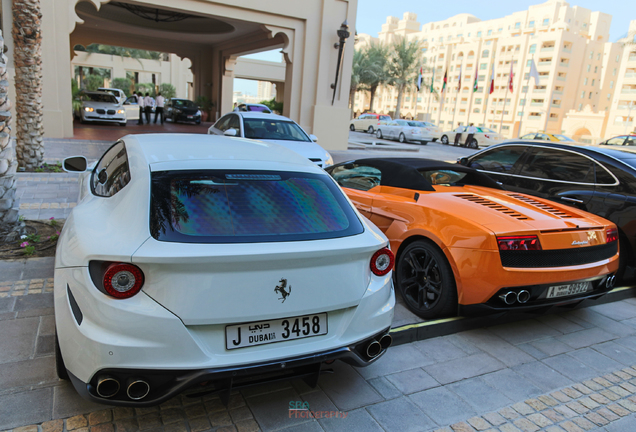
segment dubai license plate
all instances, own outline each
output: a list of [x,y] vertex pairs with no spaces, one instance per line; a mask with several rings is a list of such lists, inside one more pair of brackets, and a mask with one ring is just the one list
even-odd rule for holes
[[187,118],[193,118],[193,115],[188,115]]
[[549,287],[547,298],[551,298],[567,296],[575,295],[589,291],[593,288],[590,282],[580,282],[578,283],[568,284],[564,285],[554,286]]
[[298,339],[327,334],[327,313],[320,313],[311,315],[288,318],[276,320],[264,321],[226,326],[226,346],[227,350]]

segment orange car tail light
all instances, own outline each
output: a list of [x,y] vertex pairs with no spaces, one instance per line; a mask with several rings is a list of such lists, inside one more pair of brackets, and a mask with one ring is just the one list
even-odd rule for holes
[[617,228],[608,228],[606,231],[606,243],[609,243],[618,241],[618,233]]
[[540,242],[536,235],[531,235],[529,236],[515,236],[497,237],[498,247],[500,251],[519,250],[542,250]]
[[391,250],[387,248],[384,248],[379,250],[372,256],[370,264],[371,271],[378,276],[383,276],[389,273],[393,269],[394,263],[394,255]]
[[111,296],[118,299],[126,299],[132,297],[140,291],[144,282],[144,274],[139,268],[131,264],[121,263],[111,263],[104,273],[103,280],[103,286],[107,293]]

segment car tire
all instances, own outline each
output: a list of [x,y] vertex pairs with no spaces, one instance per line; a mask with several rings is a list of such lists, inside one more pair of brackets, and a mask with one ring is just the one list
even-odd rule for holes
[[126,122],[122,122],[118,124],[121,126],[124,127],[128,124]]
[[58,378],[64,380],[69,380],[69,375],[64,363],[59,345],[58,337],[55,331],[55,354],[56,370]]
[[83,117],[80,113],[79,118],[79,120],[81,124],[85,124],[86,123],[86,119],[85,121]]
[[374,132],[375,131],[373,126],[369,126],[367,130],[367,131],[369,134],[373,134]]
[[469,148],[474,149],[479,149],[478,142],[476,139],[472,139],[468,146]]
[[404,143],[406,142],[405,135],[402,133],[401,132],[398,139],[400,143]]
[[447,135],[443,135],[440,140],[442,144],[447,145],[449,144],[449,140]]
[[350,128],[350,131],[354,132],[355,130],[355,126],[352,124],[351,123],[349,130]]
[[421,143],[419,144],[423,145],[427,145],[428,142],[424,140],[423,140],[419,142]]
[[379,139],[383,139],[383,135],[381,130],[379,128],[376,133],[376,137]]
[[177,120],[175,115],[173,114],[171,118],[171,122],[175,124],[177,123]]
[[455,315],[457,311],[457,290],[454,275],[446,258],[440,249],[431,240],[417,240],[407,245],[399,254],[394,276],[396,288],[410,311],[424,319],[431,319],[446,316]]

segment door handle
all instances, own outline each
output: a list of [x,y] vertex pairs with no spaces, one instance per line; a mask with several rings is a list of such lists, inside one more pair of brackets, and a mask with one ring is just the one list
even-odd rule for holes
[[578,199],[567,197],[561,197],[561,199],[567,201],[576,203],[581,204],[585,203],[584,202],[584,201]]

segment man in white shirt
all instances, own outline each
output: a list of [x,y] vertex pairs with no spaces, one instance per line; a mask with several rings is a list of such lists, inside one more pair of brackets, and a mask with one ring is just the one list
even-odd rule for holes
[[158,93],[156,100],[155,114],[154,123],[155,125],[157,122],[157,116],[160,116],[160,121],[163,126],[164,120],[163,114],[165,99],[161,94],[162,93]]
[[458,127],[455,130],[456,134],[455,136],[454,145],[457,146],[459,145],[462,133],[464,129],[465,128],[461,126],[461,123],[458,123]]
[[144,105],[144,99],[141,93],[141,92],[137,95],[136,91],[135,93],[135,97],[136,95],[137,102],[139,109],[139,114],[138,125],[143,125]]
[[467,138],[464,145],[465,147],[469,147],[470,144],[473,139],[474,135],[477,131],[477,129],[472,122],[469,127],[467,129],[467,134],[468,132]]
[[151,121],[151,114],[152,108],[154,104],[154,99],[150,96],[148,92],[147,92],[145,97],[144,100],[144,106],[146,118],[146,121],[149,125]]

